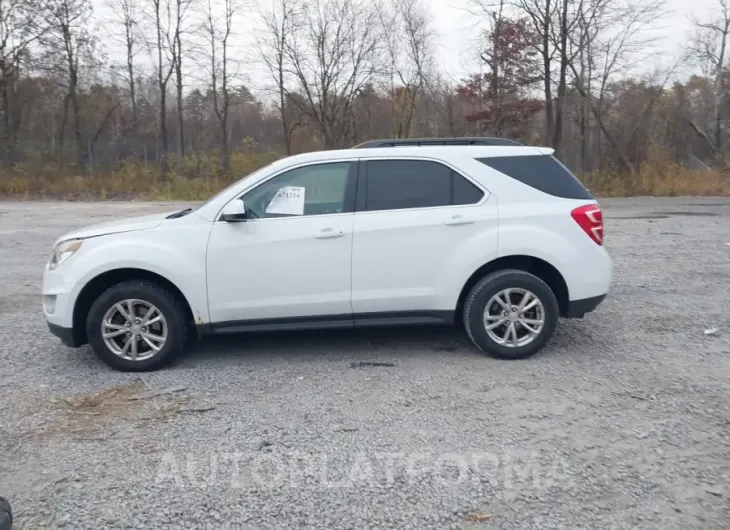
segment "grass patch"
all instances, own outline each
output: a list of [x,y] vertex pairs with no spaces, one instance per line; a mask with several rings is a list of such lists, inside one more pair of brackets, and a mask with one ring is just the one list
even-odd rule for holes
[[[169,171],[164,171],[158,166],[129,161],[122,164],[118,169],[104,173],[89,174],[69,168],[62,171],[56,166],[34,167],[19,165],[11,169],[0,169],[0,197],[5,199],[26,200],[60,199],[65,200],[169,200],[204,201],[228,185],[278,158],[276,153],[259,154],[237,153],[232,155],[228,173],[223,172],[217,159],[204,154],[190,153],[181,163],[174,158],[168,160]],[[596,197],[662,196],[730,196],[730,175],[714,170],[700,171],[687,169],[678,164],[662,160],[653,160],[639,165],[635,175],[616,172],[595,172],[578,175]]]
[[65,200],[205,200],[231,183],[270,163],[279,157],[276,153],[257,154],[239,153],[232,155],[228,172],[224,172],[216,159],[206,155],[191,153],[180,164],[174,157],[167,161],[168,171],[157,165],[146,165],[132,160],[122,163],[118,169],[103,173],[89,174],[71,167],[61,170],[56,166],[33,167],[21,164],[10,169],[0,168],[0,197],[7,199],[26,200],[60,199]]
[[636,175],[606,172],[595,172],[578,176],[597,196],[608,197],[654,196],[661,197],[688,196],[730,196],[730,175],[714,170],[689,170],[677,163],[660,160],[656,160],[639,165]]

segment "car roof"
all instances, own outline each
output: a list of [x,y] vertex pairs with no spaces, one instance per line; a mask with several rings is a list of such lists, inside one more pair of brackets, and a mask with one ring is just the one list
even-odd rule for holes
[[370,140],[354,146],[354,148],[394,147],[399,146],[465,146],[470,145],[493,146],[519,146],[524,145],[514,140],[505,138],[491,137],[438,137],[434,138],[412,138],[384,139]]
[[499,156],[520,156],[551,155],[555,151],[551,148],[527,146],[502,145],[496,146],[474,145],[448,146],[422,146],[368,147],[310,152],[289,156],[274,163],[284,166],[309,162],[363,158],[397,157],[435,158],[457,156],[465,156],[471,158],[485,158]]

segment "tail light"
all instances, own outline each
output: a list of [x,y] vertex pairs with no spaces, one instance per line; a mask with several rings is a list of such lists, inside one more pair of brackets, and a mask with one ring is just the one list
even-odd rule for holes
[[571,211],[571,216],[584,231],[596,244],[603,245],[603,228],[602,213],[599,204],[590,204],[576,208]]

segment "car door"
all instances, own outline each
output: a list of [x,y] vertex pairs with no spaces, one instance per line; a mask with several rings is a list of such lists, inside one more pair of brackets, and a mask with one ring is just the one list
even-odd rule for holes
[[[439,319],[455,308],[458,291],[471,273],[479,266],[472,263],[470,255],[481,254],[487,261],[497,255],[497,204],[486,190],[445,164],[434,160],[389,158],[361,162],[353,240],[352,304],[356,326],[361,319],[396,318],[402,320],[420,320]],[[479,252],[468,249],[470,244],[479,244]]]
[[271,324],[292,325],[328,318],[351,324],[351,257],[357,161],[336,161],[310,164],[287,170],[265,181],[243,195],[247,220],[243,222],[216,221],[213,226],[207,251],[207,276],[210,313],[213,325]]

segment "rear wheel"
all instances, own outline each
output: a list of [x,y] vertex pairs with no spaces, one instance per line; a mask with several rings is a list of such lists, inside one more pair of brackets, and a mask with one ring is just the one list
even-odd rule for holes
[[144,281],[129,281],[111,287],[99,296],[90,309],[87,319],[87,333],[91,347],[98,357],[108,365],[121,371],[149,371],[159,368],[174,354],[181,350],[186,342],[188,328],[184,309],[175,295],[156,284]]
[[527,272],[515,269],[498,271],[487,275],[472,288],[465,301],[463,317],[465,330],[473,343],[483,352],[500,359],[523,359],[536,353],[550,340],[556,328],[559,314],[559,308],[556,296],[547,284],[539,278]]

